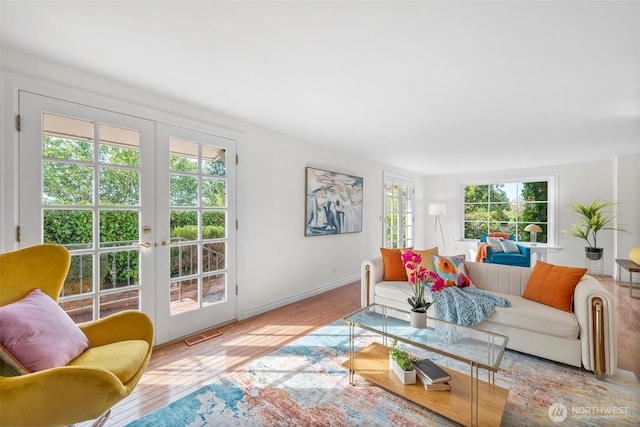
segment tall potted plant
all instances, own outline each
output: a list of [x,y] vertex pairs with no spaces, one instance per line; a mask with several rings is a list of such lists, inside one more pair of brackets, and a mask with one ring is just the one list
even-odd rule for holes
[[615,217],[610,214],[606,209],[618,203],[597,199],[590,204],[586,205],[579,203],[574,203],[571,207],[574,212],[578,214],[581,222],[572,224],[570,230],[563,230],[563,232],[571,236],[585,240],[588,246],[585,247],[585,253],[588,259],[593,260],[600,260],[603,255],[603,248],[597,246],[597,233],[601,230],[614,230],[626,232],[628,231],[616,226],[614,221]]

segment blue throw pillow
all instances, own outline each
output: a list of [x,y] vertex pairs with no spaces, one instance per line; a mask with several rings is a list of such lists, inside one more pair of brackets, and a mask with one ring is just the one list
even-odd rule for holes
[[514,241],[510,240],[501,240],[500,243],[505,253],[515,253],[519,255],[520,251],[518,247]]

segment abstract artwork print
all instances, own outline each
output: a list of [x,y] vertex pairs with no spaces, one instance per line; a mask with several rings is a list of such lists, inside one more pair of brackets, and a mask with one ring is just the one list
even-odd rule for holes
[[314,168],[306,167],[305,236],[311,236],[362,232],[363,199],[363,178]]

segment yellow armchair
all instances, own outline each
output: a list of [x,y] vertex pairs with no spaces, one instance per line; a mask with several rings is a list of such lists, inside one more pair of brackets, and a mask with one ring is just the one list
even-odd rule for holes
[[[89,322],[78,325],[89,341],[89,347],[65,366],[53,368],[18,376],[0,376],[0,426],[36,425],[41,426],[67,425],[83,421],[107,417],[112,406],[129,395],[138,383],[151,356],[154,332],[152,323],[147,315],[140,311],[126,310],[93,322]],[[34,289],[39,288],[57,302],[70,264],[70,254],[64,247],[56,245],[40,245],[0,255],[0,307],[22,299]]]

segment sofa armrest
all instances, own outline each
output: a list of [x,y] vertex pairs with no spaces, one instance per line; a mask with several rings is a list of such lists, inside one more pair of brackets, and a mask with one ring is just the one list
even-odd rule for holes
[[525,257],[530,258],[531,256],[531,251],[530,247],[521,244],[517,244],[521,254],[527,256]]
[[594,371],[598,377],[603,373],[610,374],[614,373],[617,367],[617,347],[616,314],[615,303],[610,294],[598,280],[586,274],[579,282],[574,291],[574,312],[579,323],[583,365],[585,369]]
[[486,248],[486,258],[488,261],[491,257],[493,253],[493,252],[490,245],[487,245]]
[[374,296],[375,294],[374,285],[382,281],[384,276],[384,266],[382,257],[379,257],[363,261],[361,268],[361,306],[365,307],[374,303]]

